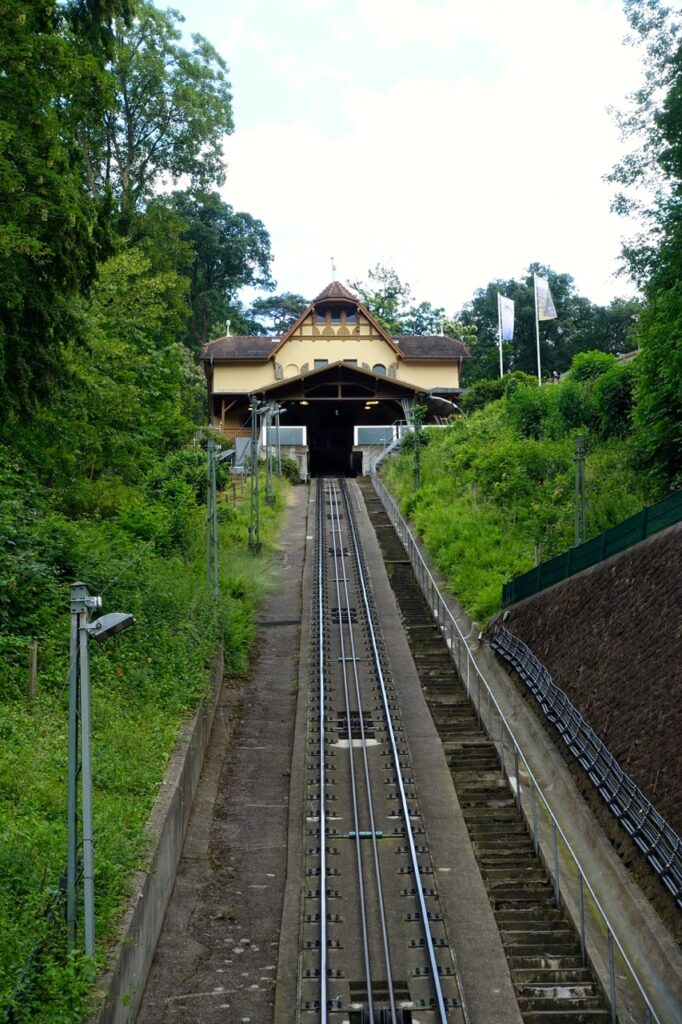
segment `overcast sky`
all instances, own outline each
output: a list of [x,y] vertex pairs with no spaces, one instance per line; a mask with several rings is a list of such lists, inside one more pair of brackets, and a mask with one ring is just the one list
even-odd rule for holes
[[622,42],[628,29],[619,0],[243,0],[234,5],[217,0],[176,0],[172,5],[186,17],[185,30],[203,33],[229,63],[237,130],[225,143],[229,174],[223,193],[226,202],[261,219],[271,234],[277,288],[313,297],[332,277],[330,257],[334,256],[340,281],[358,279],[379,260],[393,267],[417,297],[456,312],[480,286],[497,277],[518,277],[533,260],[574,276],[580,292],[599,304],[634,290],[616,276],[620,242],[629,225],[608,210],[613,188],[602,181],[623,150],[607,106],[621,107],[640,80],[640,54]]

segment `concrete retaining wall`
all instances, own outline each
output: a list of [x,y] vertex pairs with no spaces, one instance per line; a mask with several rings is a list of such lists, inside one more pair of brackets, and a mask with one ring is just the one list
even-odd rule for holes
[[132,895],[122,923],[119,941],[110,958],[110,968],[98,981],[98,1009],[92,1018],[93,1024],[131,1024],[135,1020],[171,893],[195,794],[221,690],[224,670],[224,656],[221,648],[210,669],[210,692],[193,718],[182,728],[157,798],[145,828],[150,842],[149,866],[146,871],[137,872],[132,881]]

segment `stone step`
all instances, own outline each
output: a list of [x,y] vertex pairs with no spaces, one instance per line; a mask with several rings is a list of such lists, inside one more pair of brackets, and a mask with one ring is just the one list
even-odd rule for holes
[[527,838],[527,831],[524,823],[518,820],[500,821],[472,820],[466,822],[468,830],[477,843],[487,838],[491,840],[497,837],[503,839],[507,836],[519,835]]
[[509,930],[513,930],[513,926],[518,923],[522,924],[533,921],[564,922],[565,918],[563,910],[556,907],[545,907],[539,908],[532,907],[528,908],[522,908],[515,910],[501,910],[496,915],[496,921],[499,927],[512,926]]
[[577,947],[577,940],[573,929],[567,925],[562,928],[557,928],[554,922],[549,922],[547,927],[538,927],[545,922],[535,921],[511,929],[506,926],[498,928],[504,945],[516,947],[520,945],[527,947],[533,945],[544,948],[561,949],[569,947],[574,951]]
[[513,975],[514,983],[521,987],[533,983],[544,984],[559,983],[594,984],[592,972],[589,967],[560,968],[552,969],[526,967],[513,969]]
[[551,1010],[526,1010],[522,1012],[524,1024],[602,1024],[602,1022],[610,1022],[610,1012],[605,1009],[595,1009],[591,1010],[560,1008]]
[[565,954],[559,955],[531,953],[522,955],[516,948],[508,957],[510,969],[515,975],[517,970],[526,971],[532,970],[557,971],[580,970],[584,969],[580,954]]
[[519,956],[558,957],[565,955],[571,957],[579,954],[578,944],[573,936],[568,936],[565,940],[560,937],[549,938],[543,942],[543,937],[539,936],[537,941],[517,942],[503,942],[509,955]]
[[544,867],[539,861],[529,859],[523,865],[499,864],[488,866],[484,870],[485,876],[492,884],[500,880],[508,879],[515,884],[522,884],[529,880],[533,882],[537,880],[549,883]]
[[519,997],[527,1000],[558,1001],[570,1001],[574,1003],[579,1000],[597,1000],[597,1008],[602,1008],[601,995],[594,981],[582,982],[571,980],[562,983],[552,982],[525,982],[521,985],[515,977],[515,989]]

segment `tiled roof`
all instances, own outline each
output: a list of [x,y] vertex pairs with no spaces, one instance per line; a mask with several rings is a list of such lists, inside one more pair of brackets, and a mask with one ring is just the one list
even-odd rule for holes
[[313,304],[327,300],[343,300],[358,304],[359,301],[357,297],[338,281],[333,281],[313,300]]
[[228,358],[236,360],[256,360],[267,361],[276,343],[279,339],[268,336],[226,336],[209,342],[204,346],[201,356],[202,360],[207,361],[212,357],[217,358]]
[[393,340],[407,360],[451,360],[468,358],[469,354],[465,345],[461,342],[447,336],[415,336],[393,336]]

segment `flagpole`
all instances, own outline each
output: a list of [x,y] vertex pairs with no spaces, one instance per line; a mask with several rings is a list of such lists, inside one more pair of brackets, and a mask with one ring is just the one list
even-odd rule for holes
[[501,310],[500,292],[497,293],[498,317],[498,338],[500,361],[500,376],[502,380],[504,375],[503,360],[502,337]]
[[534,272],[533,278],[534,282],[535,311],[536,327],[536,338],[537,360],[538,383],[540,387],[542,382],[541,375],[540,339],[539,328],[539,316],[537,290],[537,276]]

